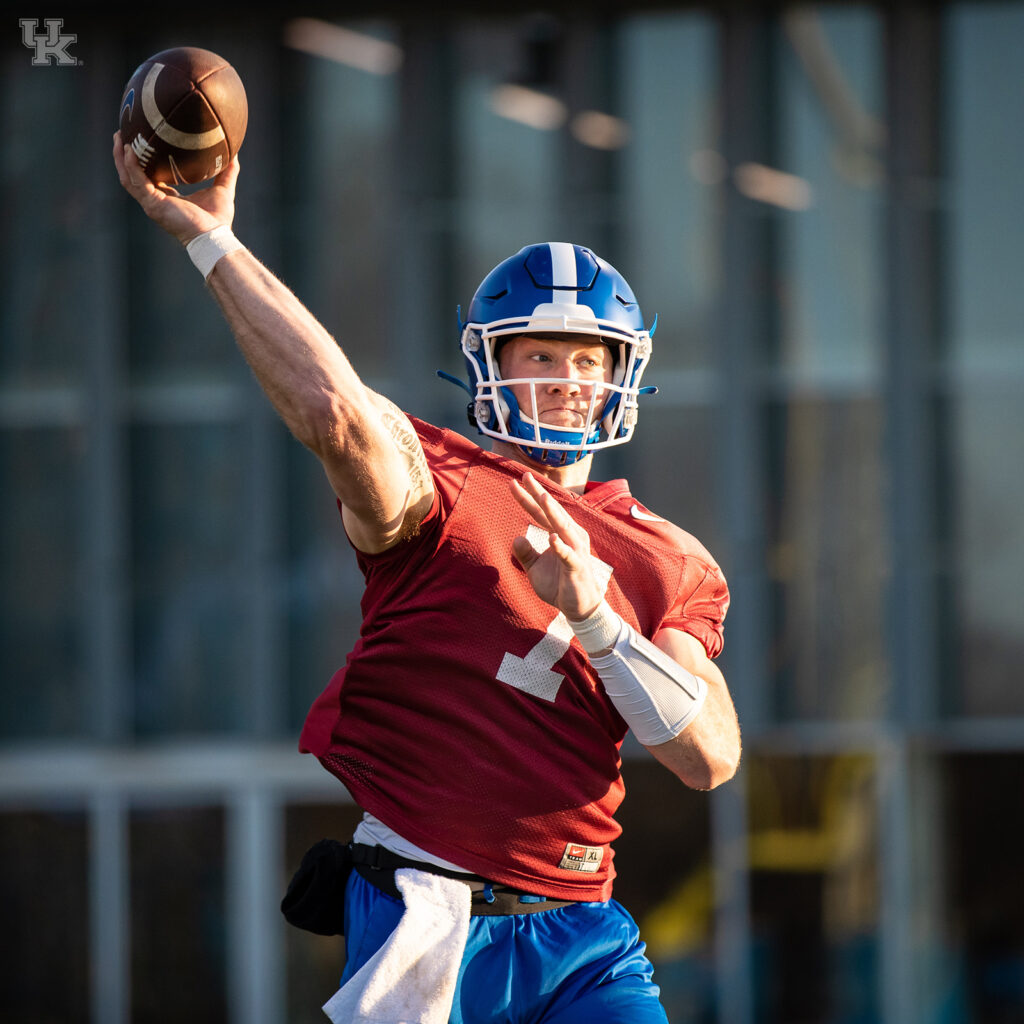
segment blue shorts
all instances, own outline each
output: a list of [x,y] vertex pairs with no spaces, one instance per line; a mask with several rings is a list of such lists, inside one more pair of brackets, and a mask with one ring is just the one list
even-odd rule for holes
[[[613,900],[604,903],[585,902],[531,914],[471,917],[468,938],[449,1024],[668,1024],[636,924],[623,907]],[[384,893],[353,871],[346,890],[345,932],[348,957],[341,981],[346,982],[385,942],[404,911],[404,904]]]

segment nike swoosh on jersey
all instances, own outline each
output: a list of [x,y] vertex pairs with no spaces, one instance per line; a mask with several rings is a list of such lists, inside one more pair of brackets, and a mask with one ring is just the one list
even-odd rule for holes
[[633,518],[640,520],[655,522],[665,522],[663,518],[645,512],[640,509],[638,505],[634,503],[630,508],[630,513]]

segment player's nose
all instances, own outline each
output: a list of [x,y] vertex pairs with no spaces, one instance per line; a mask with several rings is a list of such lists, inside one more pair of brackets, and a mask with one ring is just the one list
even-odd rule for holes
[[579,381],[567,375],[565,378],[551,381],[548,386],[549,393],[554,394],[559,394],[574,395],[579,394],[581,390],[581,386]]
[[566,358],[552,368],[552,376],[558,379],[549,385],[549,390],[559,393],[566,392],[574,394],[580,392],[579,375],[579,370],[572,358]]

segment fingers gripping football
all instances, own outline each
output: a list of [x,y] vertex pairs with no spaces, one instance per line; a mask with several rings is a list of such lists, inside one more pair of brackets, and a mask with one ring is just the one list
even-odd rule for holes
[[230,162],[211,184],[187,197],[183,197],[173,188],[167,185],[154,185],[145,174],[133,149],[124,143],[119,132],[115,132],[113,140],[113,157],[120,184],[139,204],[148,217],[184,244],[200,234],[221,225],[231,226],[234,214],[234,197],[239,168],[237,157]]
[[525,571],[537,595],[574,621],[585,619],[600,603],[604,596],[604,586],[596,577],[590,552],[590,539],[587,533],[540,484],[529,472],[523,474],[522,481],[512,481],[511,486],[512,495],[539,527],[548,533],[549,547],[539,552],[524,535],[513,540],[513,552]]

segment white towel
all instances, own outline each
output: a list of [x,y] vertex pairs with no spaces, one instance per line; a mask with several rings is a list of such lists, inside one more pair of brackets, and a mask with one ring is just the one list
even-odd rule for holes
[[333,1024],[446,1024],[450,1015],[456,983],[469,929],[471,891],[468,883],[412,869],[398,869],[395,874],[396,885],[404,897],[405,910],[394,931],[385,943],[322,1008]]

